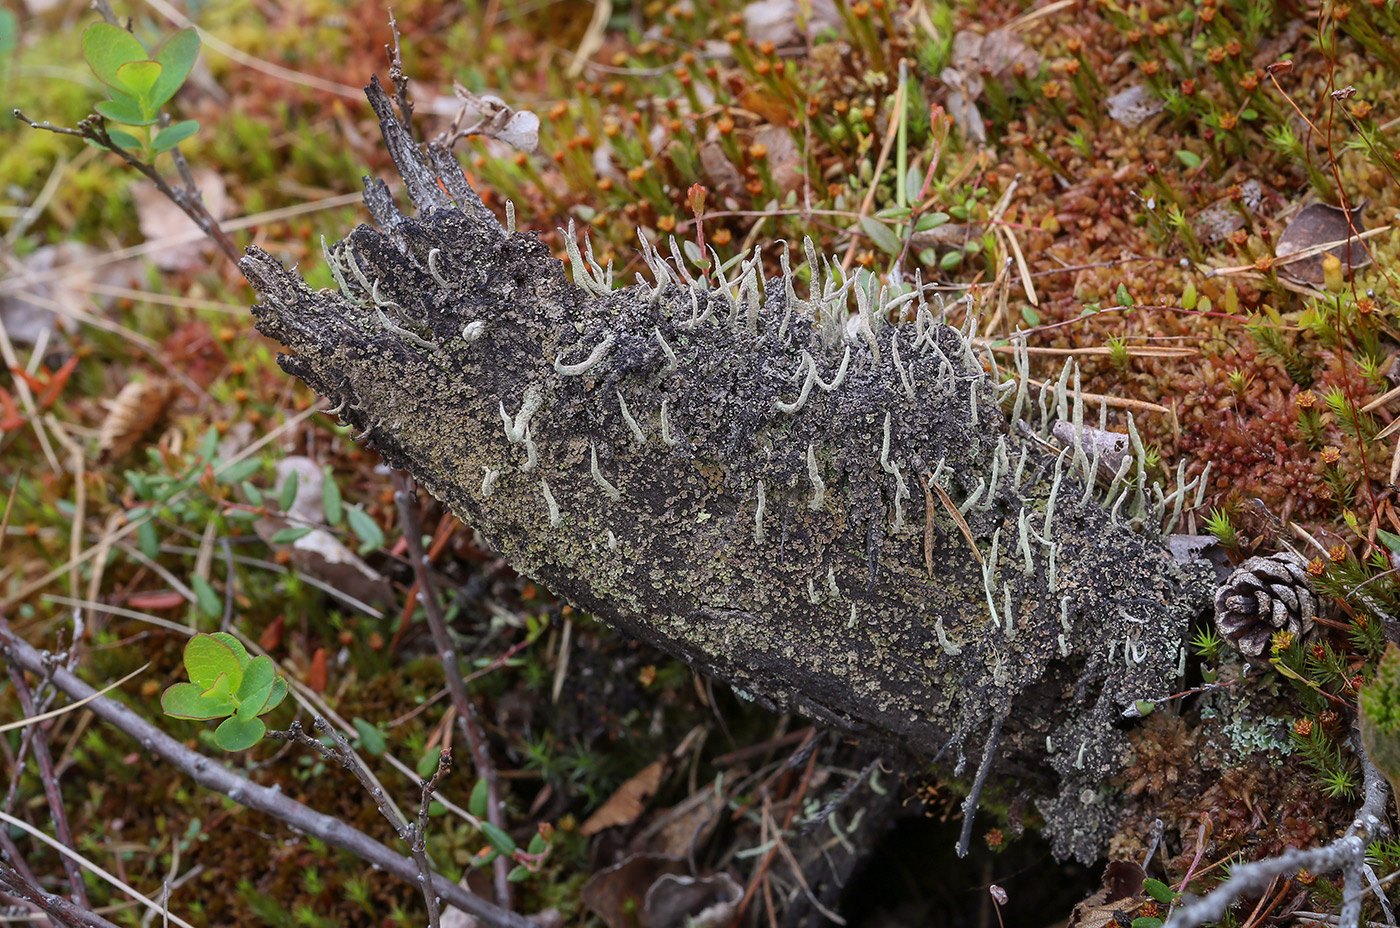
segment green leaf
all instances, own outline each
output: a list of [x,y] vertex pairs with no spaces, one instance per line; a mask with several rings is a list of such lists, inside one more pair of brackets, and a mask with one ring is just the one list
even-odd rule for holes
[[1118,306],[1123,307],[1129,307],[1133,305],[1133,300],[1124,283],[1120,283],[1117,288],[1116,293],[1116,301]]
[[284,481],[279,494],[279,507],[284,512],[290,509],[295,500],[299,484],[298,472],[292,469],[288,474]]
[[361,509],[356,507],[346,509],[345,514],[350,528],[362,542],[360,553],[376,550],[384,545],[384,533],[372,518]]
[[162,710],[166,715],[177,718],[199,720],[224,717],[233,712],[234,708],[231,703],[204,699],[202,695],[203,689],[194,683],[181,682],[172,685],[165,690],[161,700]]
[[1247,108],[1241,112],[1241,116],[1240,118],[1246,121],[1253,121],[1258,119],[1259,115],[1258,111],[1252,108]]
[[288,686],[286,678],[279,672],[274,679],[273,687],[267,702],[259,714],[264,715],[276,708],[285,698],[288,692]]
[[197,58],[200,42],[197,31],[192,27],[178,32],[165,41],[153,57],[163,68],[160,78],[152,89],[147,102],[154,108],[159,108],[169,101],[184,83]]
[[154,560],[159,554],[159,542],[154,523],[152,519],[145,519],[139,523],[137,529],[138,545],[141,552],[148,558]]
[[217,480],[220,484],[229,485],[245,482],[261,468],[261,461],[254,456],[230,465],[223,462],[216,463]]
[[1160,918],[1143,916],[1134,919],[1131,924],[1132,928],[1160,928],[1165,922]]
[[223,603],[221,598],[207,579],[197,574],[190,578],[191,586],[196,595],[197,604],[200,610],[206,617],[216,619],[221,617],[223,612]]
[[216,632],[209,635],[226,645],[238,659],[240,667],[246,670],[250,662],[250,657],[246,649],[240,641],[234,635],[224,632]]
[[81,41],[82,54],[94,74],[103,84],[119,88],[123,86],[118,75],[120,68],[127,63],[149,59],[146,50],[132,34],[115,25],[104,22],[92,23],[84,32]]
[[159,79],[163,68],[158,62],[149,60],[130,61],[120,66],[116,75],[119,88],[143,103],[148,111],[154,111],[157,107],[152,105],[149,98],[151,89]]
[[1029,304],[1025,304],[1022,308],[1021,313],[1025,321],[1032,326],[1038,326],[1040,323],[1040,317],[1034,308]]
[[955,249],[946,253],[940,258],[939,263],[940,268],[946,271],[950,271],[955,269],[962,263],[963,255],[960,250]]
[[1144,882],[1144,890],[1155,900],[1161,903],[1170,904],[1177,895],[1168,885],[1161,881],[1153,878],[1146,878]]
[[915,231],[927,231],[938,227],[945,224],[950,221],[949,214],[942,212],[934,212],[925,214],[918,219],[915,225]]
[[387,748],[387,744],[383,735],[376,726],[361,718],[355,717],[352,721],[364,749],[373,756],[381,756]]
[[531,875],[531,871],[523,865],[516,865],[509,873],[507,878],[509,882],[522,882]]
[[549,842],[537,831],[528,845],[527,852],[534,855],[540,855],[549,848]]
[[140,139],[128,133],[121,130],[108,127],[108,132],[109,138],[120,147],[129,151],[134,150],[140,150],[144,144]]
[[242,680],[243,673],[241,663],[233,650],[222,641],[209,634],[197,634],[188,641],[184,650],[183,661],[191,682],[206,690],[212,687],[221,676],[228,676],[230,691],[236,691]]
[[201,694],[201,698],[208,700],[216,700],[226,702],[230,705],[234,705],[233,696],[234,689],[233,678],[230,674],[224,673],[219,675],[212,685]]
[[487,817],[488,785],[485,778],[480,778],[475,784],[469,799],[468,810],[474,817],[483,820]]
[[1201,163],[1201,158],[1193,152],[1186,150],[1178,150],[1173,154],[1188,168],[1193,169],[1199,167]]
[[1156,704],[1149,700],[1138,700],[1134,702],[1134,706],[1140,717],[1145,717],[1149,715],[1155,710]]
[[483,834],[491,846],[502,855],[511,855],[516,849],[516,845],[512,838],[502,829],[488,821],[482,820],[480,826]]
[[270,539],[270,543],[275,544],[285,544],[294,542],[314,531],[314,527],[304,526],[299,527],[290,527],[282,529],[275,533]]
[[[199,123],[194,120],[186,120],[174,124],[159,131],[152,142],[152,148],[158,152],[165,151],[175,147],[198,131]],[[241,463],[253,465],[251,469],[255,470],[261,465],[254,458]]]
[[101,115],[114,122],[132,126],[152,125],[155,121],[154,117],[148,117],[140,108],[139,104],[122,95],[111,100],[98,101],[94,106],[95,110]]
[[874,215],[876,219],[897,220],[905,218],[911,214],[912,210],[906,206],[893,206],[877,211]]
[[251,660],[244,672],[242,684],[235,695],[239,701],[238,717],[247,720],[263,714],[271,696],[277,676],[276,667],[268,656],[260,656]]
[[249,481],[243,480],[240,487],[244,495],[248,500],[249,504],[255,507],[261,507],[263,504],[263,495],[261,490]]
[[419,761],[415,769],[420,778],[425,779],[430,778],[437,769],[439,753],[436,749],[426,751]]
[[880,249],[891,255],[898,255],[902,249],[902,243],[890,227],[870,216],[862,216],[859,223],[862,230]]
[[323,484],[323,506],[327,522],[330,526],[339,526],[344,516],[344,510],[342,496],[337,484],[328,469]]
[[241,719],[236,716],[230,716],[215,731],[214,736],[217,744],[226,751],[241,751],[256,745],[266,733],[266,726],[259,718]]

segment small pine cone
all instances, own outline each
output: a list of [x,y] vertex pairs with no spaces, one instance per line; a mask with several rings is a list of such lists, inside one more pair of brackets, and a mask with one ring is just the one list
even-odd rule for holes
[[1253,557],[1241,564],[1218,590],[1215,597],[1216,622],[1218,630],[1247,657],[1260,657],[1268,648],[1273,634],[1285,630],[1300,640],[1312,630],[1318,609],[1317,599],[1310,585],[1306,562],[1292,553],[1281,552],[1268,557]]

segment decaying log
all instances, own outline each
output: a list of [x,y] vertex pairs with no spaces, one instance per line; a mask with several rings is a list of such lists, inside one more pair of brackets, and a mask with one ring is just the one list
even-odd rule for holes
[[[1083,428],[1084,407],[1067,374],[1037,397],[974,344],[976,318],[955,329],[920,290],[893,298],[852,277],[844,283],[807,247],[813,282],[804,300],[789,274],[762,282],[757,252],[726,282],[714,261],[711,286],[673,247],[671,261],[641,242],[654,281],[622,289],[569,239],[573,282],[534,234],[503,229],[467,183],[450,152],[415,147],[376,81],[367,91],[416,213],[405,217],[382,181],[366,181],[366,202],[380,228],[360,227],[325,251],[340,288],[314,292],[270,255],[251,248],[241,267],[259,292],[258,328],[290,348],[281,365],[327,397],[364,440],[470,524],[519,570],[582,608],[770,706],[894,742],[925,758],[971,756],[977,773],[1018,777],[1039,790],[1048,833],[1059,856],[1097,857],[1114,821],[1115,797],[1106,782],[1123,764],[1122,713],[1136,701],[1166,696],[1185,663],[1184,630],[1213,593],[1208,570],[1171,561],[1160,544],[1161,515],[1180,506],[1186,487],[1164,497],[1146,485],[1140,441],[1106,492],[1093,479],[1099,467],[1076,440],[1063,452],[1046,440],[1057,417]],[[851,291],[861,312],[847,318]],[[896,308],[912,322],[888,323]]]

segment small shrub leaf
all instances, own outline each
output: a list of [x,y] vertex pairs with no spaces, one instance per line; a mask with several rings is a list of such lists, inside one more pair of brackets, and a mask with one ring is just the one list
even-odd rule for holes
[[104,22],[92,23],[84,32],[81,42],[83,56],[96,77],[103,83],[111,87],[121,88],[123,85],[118,75],[120,68],[128,63],[148,59],[147,51],[132,34],[118,26]]
[[207,700],[203,698],[201,688],[194,683],[182,682],[171,685],[164,691],[161,701],[162,709],[166,715],[177,718],[199,720],[224,717],[234,710],[230,703]]
[[286,678],[279,672],[274,679],[272,690],[268,700],[259,714],[264,715],[276,708],[286,697],[288,690],[288,684]]
[[1164,882],[1153,878],[1148,878],[1144,880],[1144,889],[1153,899],[1161,903],[1168,904],[1172,902],[1176,895]]
[[502,829],[488,821],[482,820],[479,825],[490,846],[502,855],[511,855],[516,849],[516,845],[512,838]]
[[355,717],[352,723],[358,734],[362,745],[367,752],[376,757],[382,755],[387,748],[387,744],[383,735],[376,726],[361,718]]
[[313,527],[305,526],[299,527],[289,527],[280,530],[273,535],[269,541],[273,544],[285,544],[294,542],[304,537],[314,531]]
[[240,666],[246,670],[250,661],[250,657],[244,645],[233,635],[225,632],[214,632],[210,636],[226,645],[234,654],[237,658]]
[[327,522],[330,526],[339,526],[344,518],[344,510],[342,496],[338,485],[328,471],[323,484],[323,506]]
[[361,553],[376,550],[384,545],[384,534],[374,519],[358,507],[352,507],[345,510],[345,514],[349,527],[361,541]]
[[215,730],[214,735],[217,744],[226,751],[241,751],[256,745],[266,733],[266,725],[259,718],[245,719],[232,716],[227,719]]
[[243,674],[241,663],[235,653],[227,644],[211,635],[200,634],[194,636],[187,642],[183,657],[186,670],[192,683],[206,690],[214,686],[221,677],[227,677],[228,692],[236,690],[241,683]]
[[488,785],[486,779],[482,778],[477,780],[469,799],[468,810],[474,817],[484,820],[487,815]]
[[155,110],[150,104],[150,91],[159,79],[163,68],[158,62],[149,60],[139,60],[126,63],[119,67],[116,74],[120,89],[146,104],[147,110]]
[[902,243],[890,227],[873,217],[862,216],[859,223],[862,230],[872,241],[878,247],[890,255],[898,255],[902,249]]
[[239,718],[250,719],[262,714],[270,699],[277,674],[275,667],[270,658],[262,655],[251,660],[244,673],[242,684],[236,694],[240,703],[238,712]]
[[297,471],[291,470],[284,481],[279,494],[279,508],[284,512],[290,509],[295,500],[299,484],[299,477]]
[[[149,118],[141,111],[139,104],[123,96],[115,99],[99,101],[94,105],[96,111],[109,120],[126,125],[136,126],[149,125],[156,121],[153,117]],[[136,147],[140,147],[139,141]]]
[[509,873],[507,878],[509,882],[522,882],[530,876],[530,870],[522,865],[516,865]]
[[[174,124],[161,130],[153,139],[152,148],[158,152],[165,151],[175,147],[198,131],[199,123],[194,120],[186,120]],[[242,463],[246,465],[251,465],[254,471],[261,463],[251,459]]]
[[197,604],[200,610],[206,617],[216,619],[222,615],[223,609],[223,603],[221,598],[210,582],[202,576],[195,574],[190,579],[190,584],[196,595]]
[[176,33],[164,42],[153,57],[162,65],[162,72],[147,98],[151,108],[159,108],[169,101],[184,83],[197,58],[200,42],[197,31],[191,27]]

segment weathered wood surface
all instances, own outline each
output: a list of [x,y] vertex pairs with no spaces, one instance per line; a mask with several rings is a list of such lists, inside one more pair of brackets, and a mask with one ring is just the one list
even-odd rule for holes
[[[757,263],[741,265],[736,286],[708,286],[643,244],[654,279],[614,292],[587,258],[574,254],[575,284],[533,233],[504,231],[467,184],[450,153],[413,146],[376,82],[368,91],[417,214],[404,217],[381,181],[367,181],[366,201],[380,228],[361,226],[327,250],[341,287],[315,292],[268,254],[251,248],[242,269],[261,294],[257,327],[290,348],[281,365],[333,401],[339,415],[392,465],[403,468],[525,573],[586,610],[768,705],[892,742],[921,756],[984,759],[995,771],[1036,788],[1057,854],[1093,858],[1110,832],[1116,806],[1108,779],[1122,768],[1124,707],[1168,694],[1184,660],[1184,628],[1210,600],[1209,571],[1175,564],[1162,551],[1151,494],[1130,456],[1109,495],[1084,480],[1098,462],[1025,433],[1049,434],[1055,415],[1081,420],[1072,388],[1041,403],[1023,387],[1013,406],[1030,427],[1010,430],[1000,401],[1019,387],[930,305],[912,322],[889,324],[878,294],[856,293],[862,312],[846,324],[847,295],[828,280],[803,301],[789,277],[761,282]],[[937,495],[929,476],[963,512],[977,552]]]

